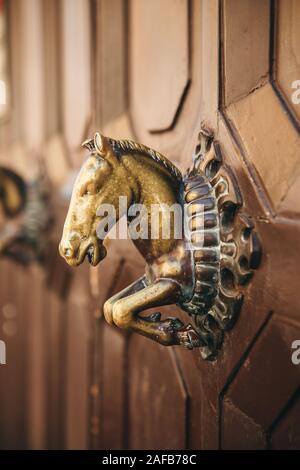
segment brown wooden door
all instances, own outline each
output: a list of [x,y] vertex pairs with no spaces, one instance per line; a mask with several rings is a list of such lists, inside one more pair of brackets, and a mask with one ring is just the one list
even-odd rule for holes
[[[292,83],[300,78],[299,41],[300,10],[298,0],[80,0],[44,1],[11,0],[11,16],[16,19],[11,35],[12,67],[16,77],[23,76],[17,48],[36,65],[30,72],[47,94],[41,93],[32,117],[29,111],[28,76],[17,87],[15,111],[2,129],[1,160],[12,161],[24,175],[28,167],[23,161],[35,162],[39,148],[52,182],[56,222],[49,251],[49,262],[45,268],[33,266],[26,270],[1,259],[1,326],[11,358],[6,368],[0,367],[1,400],[0,447],[126,449],[231,449],[300,448],[299,366],[292,363],[292,343],[300,338],[299,305],[297,288],[299,280],[300,161],[299,130],[300,105],[294,104]],[[252,217],[263,247],[262,263],[245,292],[244,304],[236,325],[226,334],[222,350],[214,362],[203,361],[198,350],[188,351],[176,347],[166,348],[134,334],[127,334],[105,324],[101,309],[105,300],[143,273],[143,261],[129,242],[110,242],[106,260],[96,269],[84,265],[75,270],[66,267],[56,252],[68,201],[61,194],[69,188],[72,174],[79,169],[82,159],[78,144],[97,129],[114,138],[132,138],[162,152],[183,170],[189,166],[202,124],[211,129],[219,142],[225,162],[231,166],[239,183],[246,210]],[[188,319],[176,306],[163,308],[163,313]],[[45,131],[35,127],[37,116],[45,116]],[[36,29],[29,27],[34,10]],[[27,42],[18,40],[25,30]],[[34,52],[24,54],[32,43]]]
[[[174,348],[166,349],[134,335],[122,339],[126,345],[119,346],[119,364],[123,362],[126,371],[119,390],[126,390],[126,396],[116,390],[114,399],[110,393],[116,378],[109,373],[108,346],[119,333],[105,327],[105,341],[102,345],[103,368],[102,401],[102,431],[100,441],[110,448],[122,445],[131,448],[299,448],[299,367],[291,363],[292,342],[300,337],[297,286],[298,279],[299,179],[300,157],[298,116],[300,108],[292,102],[292,83],[300,74],[298,52],[300,12],[298,2],[286,0],[278,2],[243,0],[206,1],[168,0],[162,1],[132,0],[124,12],[126,28],[118,43],[126,58],[123,70],[127,93],[122,114],[114,118],[115,90],[104,94],[106,134],[120,137],[129,131],[138,140],[166,154],[183,169],[189,166],[201,123],[212,129],[220,143],[225,160],[234,170],[239,182],[246,208],[252,216],[263,245],[263,261],[251,284],[246,290],[244,306],[236,326],[226,337],[221,353],[215,362],[204,362],[197,351],[192,352]],[[113,52],[116,45],[106,30],[101,29],[99,41],[104,54],[101,69],[105,74],[106,64],[117,60]],[[99,1],[101,23],[110,28],[109,18],[120,3],[113,1],[114,7]],[[114,427],[116,412],[124,427],[122,442]],[[103,87],[111,85],[110,76],[101,75]],[[171,316],[179,313],[174,306],[166,309]],[[112,399],[114,403],[112,414],[106,412]]]

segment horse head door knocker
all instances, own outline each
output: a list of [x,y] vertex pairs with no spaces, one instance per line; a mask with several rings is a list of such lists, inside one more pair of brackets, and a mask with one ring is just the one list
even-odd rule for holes
[[[238,187],[231,170],[223,165],[219,146],[210,133],[204,129],[200,133],[200,142],[196,149],[193,167],[185,176],[163,155],[143,145],[127,140],[113,140],[96,133],[94,138],[83,143],[90,153],[83,165],[75,183],[59,249],[60,253],[70,266],[78,266],[84,261],[86,254],[90,263],[95,266],[107,255],[103,243],[108,223],[101,206],[114,206],[115,222],[126,214],[128,222],[129,235],[146,261],[145,275],[131,285],[107,300],[104,306],[104,316],[108,323],[139,333],[163,345],[181,345],[190,349],[200,346],[203,357],[211,359],[215,357],[221,344],[224,331],[232,326],[237,314],[241,307],[243,296],[242,289],[260,262],[260,246],[252,224],[245,214],[239,214],[242,202]],[[193,324],[184,325],[178,318],[162,319],[160,312],[145,316],[140,315],[144,310],[170,304],[176,304],[193,318]],[[153,207],[160,209],[159,221],[153,231]],[[168,219],[168,237],[164,232],[163,222]],[[180,208],[176,216],[169,209]],[[138,205],[139,212],[132,211],[133,205]],[[178,224],[185,229],[178,232]],[[138,225],[139,237],[135,232]]]
[[[0,196],[1,206],[5,220],[14,219],[23,211],[26,204],[27,196],[27,189],[25,181],[14,171],[5,167],[0,167]],[[9,222],[0,230],[0,254],[4,254],[13,241],[14,241],[17,230],[16,224]]]
[[0,167],[0,198],[6,218],[13,220],[6,221],[0,231],[0,254],[14,259],[22,264],[27,264],[34,260],[43,261],[47,250],[49,231],[53,221],[50,205],[49,183],[44,171],[40,170],[37,178],[28,184],[16,173],[9,169]]

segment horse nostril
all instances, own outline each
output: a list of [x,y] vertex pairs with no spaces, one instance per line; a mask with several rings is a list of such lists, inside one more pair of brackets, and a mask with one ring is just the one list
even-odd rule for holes
[[66,258],[70,258],[72,256],[72,252],[71,248],[65,248],[64,251],[64,255]]
[[71,247],[70,246],[64,247],[63,244],[60,244],[59,247],[59,251],[61,255],[62,256],[66,258],[70,258],[72,255],[72,251],[73,251]]

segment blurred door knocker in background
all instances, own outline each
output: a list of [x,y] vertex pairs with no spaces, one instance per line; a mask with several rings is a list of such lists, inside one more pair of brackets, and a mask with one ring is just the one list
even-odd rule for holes
[[52,222],[52,216],[49,201],[49,189],[47,179],[43,171],[40,171],[38,177],[28,184],[15,172],[10,169],[1,167],[0,170],[0,199],[3,210],[3,220],[1,221],[0,238],[0,254],[3,256],[8,256],[23,264],[26,264],[34,260],[41,260],[45,257],[48,236],[48,232]]
[[[94,138],[82,144],[91,152],[82,167],[75,183],[59,249],[61,254],[70,266],[79,266],[87,255],[90,263],[95,267],[107,254],[102,240],[97,235],[97,228],[102,219],[97,212],[101,204],[114,204],[118,220],[127,213],[133,203],[142,203],[150,213],[152,203],[171,207],[175,203],[187,206],[187,223],[191,232],[191,239],[176,239],[174,223],[170,222],[171,232],[168,239],[162,238],[160,229],[158,239],[133,239],[134,243],[146,261],[145,275],[123,290],[107,300],[104,306],[104,314],[108,323],[139,333],[163,345],[181,345],[190,349],[200,346],[202,356],[206,359],[214,359],[221,345],[224,331],[232,327],[241,308],[243,297],[243,287],[250,280],[254,269],[259,266],[261,254],[259,241],[250,218],[240,211],[243,204],[237,182],[230,168],[223,164],[219,144],[214,140],[212,132],[204,128],[200,132],[192,167],[185,176],[163,155],[143,145],[127,140],[116,141],[96,133]],[[176,304],[193,318],[193,324],[184,325],[178,318],[161,319],[160,312],[145,316],[139,315],[143,310],[170,304]],[[126,196],[127,206],[122,214],[118,206],[119,196]],[[197,247],[189,250],[190,241]]]

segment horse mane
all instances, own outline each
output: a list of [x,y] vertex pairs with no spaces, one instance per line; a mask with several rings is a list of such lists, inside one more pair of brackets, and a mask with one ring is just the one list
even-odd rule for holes
[[158,152],[142,144],[140,144],[130,140],[120,140],[108,139],[113,149],[117,156],[121,156],[130,153],[137,153],[148,157],[154,161],[167,170],[170,175],[178,182],[182,182],[182,175],[179,169],[164,156]]

